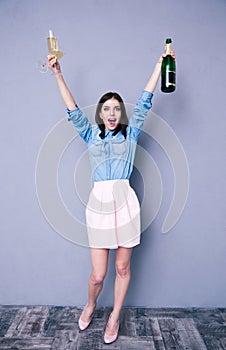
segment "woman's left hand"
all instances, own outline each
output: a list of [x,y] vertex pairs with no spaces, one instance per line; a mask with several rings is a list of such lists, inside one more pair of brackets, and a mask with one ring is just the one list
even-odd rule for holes
[[[158,63],[162,64],[163,58],[167,56],[166,55],[164,52],[160,57],[158,61]],[[170,54],[176,61],[176,56],[174,51],[172,50],[171,49]]]
[[174,51],[172,50],[171,49],[170,54],[176,61],[176,56]]

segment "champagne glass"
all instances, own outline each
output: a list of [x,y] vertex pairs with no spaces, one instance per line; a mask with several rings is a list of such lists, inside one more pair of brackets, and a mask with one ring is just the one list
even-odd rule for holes
[[60,51],[58,48],[58,42],[56,37],[54,37],[52,30],[49,30],[49,37],[47,39],[48,49],[49,53],[54,55],[56,56],[58,60],[64,55],[64,52]]
[[[52,30],[49,30],[49,35],[47,38],[47,43],[49,54],[55,55],[58,60],[64,55],[64,52],[60,51],[58,47],[58,43],[57,39],[53,34]],[[48,63],[45,58],[45,60],[41,61],[38,62],[39,69],[41,73],[46,73],[48,70]]]

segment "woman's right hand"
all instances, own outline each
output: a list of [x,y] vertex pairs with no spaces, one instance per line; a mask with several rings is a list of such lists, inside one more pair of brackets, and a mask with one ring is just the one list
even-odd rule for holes
[[48,54],[48,66],[51,71],[55,74],[57,74],[61,73],[61,69],[58,59],[57,61],[57,57],[54,55],[50,54],[49,56]]

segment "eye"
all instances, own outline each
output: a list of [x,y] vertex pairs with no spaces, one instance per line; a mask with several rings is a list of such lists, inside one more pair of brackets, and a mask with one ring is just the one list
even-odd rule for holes
[[110,108],[106,106],[104,107],[103,108],[104,111],[108,111],[109,109]]
[[120,111],[121,110],[120,106],[119,106],[115,107],[116,112],[117,111]]

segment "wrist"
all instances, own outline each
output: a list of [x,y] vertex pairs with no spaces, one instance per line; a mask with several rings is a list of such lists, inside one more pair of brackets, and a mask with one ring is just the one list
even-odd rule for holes
[[160,61],[158,61],[155,66],[155,69],[153,70],[160,71],[161,71],[162,62]]
[[60,71],[58,72],[54,72],[55,77],[57,78],[61,78],[62,76],[62,72]]

